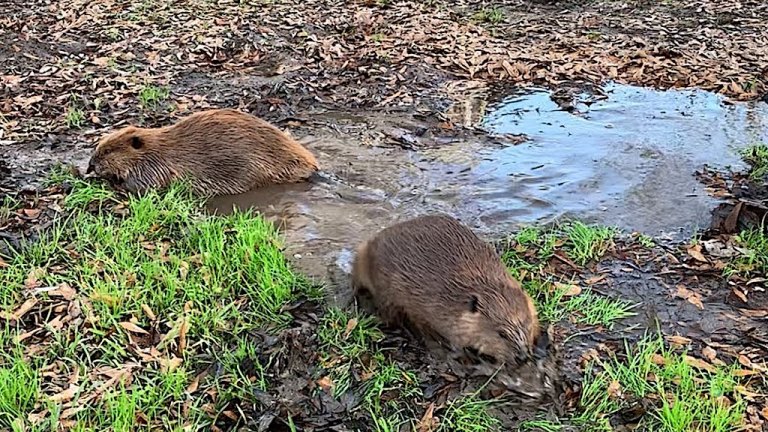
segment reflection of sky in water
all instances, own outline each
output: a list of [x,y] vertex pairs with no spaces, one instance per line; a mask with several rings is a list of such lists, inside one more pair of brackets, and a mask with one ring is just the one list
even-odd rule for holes
[[[490,224],[504,222],[505,215],[513,215],[518,222],[530,222],[565,214],[589,218],[631,229],[647,229],[653,231],[694,223],[703,224],[712,202],[692,175],[704,164],[723,167],[727,165],[742,166],[735,149],[766,138],[768,122],[768,111],[765,104],[725,105],[717,95],[699,91],[657,91],[622,85],[612,85],[605,88],[609,99],[595,102],[591,106],[581,103],[577,105],[579,113],[573,114],[560,110],[545,91],[508,97],[494,107],[484,121],[484,126],[497,133],[526,134],[532,141],[504,148],[477,149],[477,159],[471,170],[457,175],[457,186],[466,185],[476,204],[467,206],[476,209]],[[450,160],[445,156],[430,160]]]

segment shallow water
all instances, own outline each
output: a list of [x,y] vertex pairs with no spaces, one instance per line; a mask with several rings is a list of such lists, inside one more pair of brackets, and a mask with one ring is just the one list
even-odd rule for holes
[[236,207],[253,207],[283,224],[289,250],[303,270],[323,278],[328,270],[347,270],[355,245],[391,223],[426,213],[445,212],[454,215],[486,236],[498,236],[523,223],[548,222],[564,217],[575,217],[653,234],[684,234],[707,225],[714,203],[693,175],[704,164],[741,166],[737,149],[768,138],[768,106],[762,103],[730,105],[714,94],[698,91],[660,91],[613,84],[604,88],[607,98],[590,104],[578,103],[576,113],[563,112],[544,90],[510,96],[491,106],[481,124],[491,132],[529,135],[530,141],[514,146],[489,145],[487,140],[466,141],[418,151],[368,146],[345,135],[307,137],[302,140],[318,157],[325,170],[341,178],[343,182],[279,186],[230,197],[220,197],[210,201],[210,207],[221,212]]

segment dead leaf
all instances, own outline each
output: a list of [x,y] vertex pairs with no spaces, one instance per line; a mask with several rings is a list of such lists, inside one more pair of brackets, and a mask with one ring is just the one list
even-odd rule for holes
[[738,358],[739,363],[746,367],[748,367],[752,368],[753,366],[751,359],[744,355],[740,355]]
[[351,318],[348,322],[345,329],[344,338],[346,339],[356,327],[359,321],[355,318]]
[[24,215],[31,219],[36,219],[40,215],[41,211],[40,209],[23,209],[22,212]]
[[316,382],[323,390],[328,391],[328,390],[333,388],[334,387],[334,383],[332,381],[329,376],[325,376],[316,381]]
[[133,333],[149,335],[149,332],[148,332],[137,325],[131,322],[122,322],[118,324],[126,330]]
[[0,315],[2,317],[8,320],[13,321],[18,321],[27,313],[37,304],[37,299],[33,297],[27,300],[17,309],[13,313],[9,314]]
[[182,364],[183,360],[178,357],[174,356],[171,358],[160,358],[161,371],[165,373],[171,372],[178,368]]
[[156,321],[157,319],[156,315],[154,313],[150,307],[150,306],[146,304],[142,304],[141,307],[144,312],[150,320],[151,321]]
[[700,298],[699,294],[696,293],[688,289],[682,285],[677,285],[677,291],[675,294],[675,296],[682,298],[686,300],[700,309],[704,308],[703,304]]
[[50,401],[56,403],[66,402],[74,398],[79,390],[79,386],[74,384],[70,384],[69,388],[57,394],[50,397],[49,398]]
[[699,359],[686,355],[684,357],[684,362],[690,366],[705,370],[712,373],[716,372],[716,368],[703,360]]
[[737,296],[742,302],[747,303],[748,303],[747,297],[741,290],[736,287],[735,286],[732,290],[733,294]]
[[424,414],[418,423],[416,427],[418,432],[432,432],[436,429],[438,425],[438,421],[434,417],[434,413],[435,405],[433,401],[427,408]]
[[54,297],[62,297],[66,300],[69,301],[73,300],[76,296],[76,292],[69,284],[65,283],[61,283],[53,290],[48,292],[48,295]]
[[558,290],[562,290],[564,291],[563,295],[567,297],[579,295],[582,291],[582,289],[579,285],[571,284],[564,284],[556,282],[554,287]]
[[189,265],[190,264],[185,261],[181,261],[179,265],[179,269],[180,275],[181,280],[186,280],[189,270]]
[[585,284],[590,286],[595,285],[601,282],[607,278],[606,274],[602,274],[598,276],[594,276],[590,278],[585,281]]
[[37,288],[40,284],[40,279],[44,277],[47,272],[42,268],[36,268],[31,270],[28,275],[25,281],[25,288],[30,289]]
[[708,346],[702,349],[702,354],[705,358],[711,362],[715,360],[717,356],[717,354],[715,350]]
[[696,260],[704,263],[708,263],[708,261],[703,255],[701,252],[702,247],[700,243],[698,243],[693,245],[689,245],[686,249],[688,254]]
[[182,320],[179,331],[179,343],[178,347],[179,355],[183,356],[184,351],[186,348],[187,343],[186,342],[186,336],[188,331],[189,325],[188,317],[185,315]]
[[665,339],[671,344],[676,345],[682,347],[690,344],[691,343],[691,339],[681,336],[675,335],[671,335],[673,336],[666,336]]
[[620,398],[622,393],[621,388],[621,386],[618,380],[613,380],[608,387],[607,391],[608,395],[612,398]]

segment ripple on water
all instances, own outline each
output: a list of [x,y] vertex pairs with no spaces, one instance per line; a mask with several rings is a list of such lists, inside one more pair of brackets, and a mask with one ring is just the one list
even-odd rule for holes
[[289,250],[301,254],[300,264],[304,270],[323,278],[328,267],[349,259],[357,243],[396,221],[427,213],[444,212],[458,217],[483,234],[498,235],[520,224],[549,221],[568,216],[650,233],[687,231],[707,225],[714,203],[693,175],[704,164],[742,166],[737,149],[768,138],[768,105],[761,103],[728,104],[718,95],[702,91],[661,91],[622,85],[610,85],[604,88],[607,98],[590,104],[578,103],[576,114],[563,111],[551,100],[547,91],[535,90],[512,95],[491,106],[482,124],[488,131],[529,135],[530,141],[514,146],[491,146],[479,139],[411,153],[398,148],[368,148],[352,139],[321,135],[304,140],[307,146],[317,155],[324,169],[344,179],[343,183],[281,186],[212,200],[209,206],[220,211],[238,207],[254,207],[284,224]]

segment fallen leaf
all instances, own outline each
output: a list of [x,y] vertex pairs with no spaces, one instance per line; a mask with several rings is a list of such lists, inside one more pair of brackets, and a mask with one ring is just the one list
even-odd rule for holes
[[737,296],[742,302],[747,303],[748,303],[747,297],[746,296],[741,290],[736,287],[735,286],[732,290],[733,294]]
[[144,312],[150,320],[151,321],[156,321],[156,316],[148,304],[142,304],[141,307]]
[[189,270],[189,265],[190,264],[185,261],[181,261],[179,265],[179,269],[180,275],[181,280],[186,280]]
[[608,395],[612,398],[617,398],[621,397],[621,386],[618,380],[613,380],[608,387],[607,390]]
[[35,268],[29,272],[25,281],[25,286],[27,289],[31,289],[35,288],[39,286],[39,280],[46,275],[45,269],[41,268]]
[[18,321],[35,306],[38,302],[36,298],[32,297],[27,300],[17,309],[11,314],[6,316],[6,319],[13,321]]
[[567,297],[579,295],[582,291],[582,289],[579,285],[571,284],[563,284],[558,282],[554,284],[556,289],[564,291],[563,295]]
[[189,325],[188,317],[185,315],[182,320],[179,331],[179,343],[178,347],[179,355],[182,356],[186,348],[187,343],[186,342],[186,336],[188,331]]
[[431,432],[437,429],[438,424],[437,419],[434,418],[434,413],[435,405],[433,401],[427,408],[424,414],[418,423],[416,427],[418,432]]
[[344,337],[346,339],[356,327],[359,321],[355,318],[351,318],[348,322],[346,326]]
[[708,261],[703,255],[701,252],[702,246],[698,243],[693,245],[689,245],[686,249],[688,254],[696,260],[705,263],[709,262]]
[[705,358],[711,362],[714,361],[717,356],[717,354],[715,350],[708,346],[702,349],[702,354]]
[[608,277],[604,274],[598,276],[594,276],[590,278],[585,281],[585,284],[591,286],[599,283],[606,279]]
[[686,300],[700,309],[703,309],[704,307],[699,295],[696,293],[688,289],[682,285],[677,285],[677,291],[675,294],[675,296],[682,298]]
[[666,336],[665,339],[672,344],[682,347],[683,346],[689,345],[691,343],[691,339],[682,336],[674,335],[672,336]]
[[48,292],[48,295],[54,297],[62,297],[66,300],[69,301],[73,300],[76,296],[76,292],[69,284],[65,283],[61,283],[53,290]]
[[751,368],[753,367],[753,363],[752,362],[748,357],[744,355],[740,355],[738,359],[739,363],[746,367],[750,367]]
[[764,394],[756,393],[749,390],[745,387],[740,385],[736,385],[738,386],[734,386],[734,390],[751,400],[756,400],[764,398],[768,396],[768,395]]
[[176,369],[181,365],[183,360],[178,357],[174,356],[171,358],[160,358],[161,370],[165,373],[171,372]]
[[658,354],[654,353],[656,354],[653,354],[651,359],[652,363],[657,364],[655,365],[661,366],[666,365],[667,361],[662,355]]
[[122,322],[118,324],[129,332],[140,334],[144,334],[148,335],[150,333],[148,332],[137,325],[131,322]]
[[684,362],[690,366],[705,370],[712,373],[716,372],[716,368],[703,360],[699,359],[686,355],[684,357]]
[[25,214],[24,215],[31,219],[36,219],[42,211],[39,209],[24,209],[21,211]]
[[322,389],[326,391],[334,387],[334,383],[332,381],[329,376],[325,376],[316,381],[316,382]]
[[57,394],[48,398],[52,402],[59,403],[68,401],[72,399],[76,395],[79,390],[79,386],[74,384],[70,384],[69,388]]

